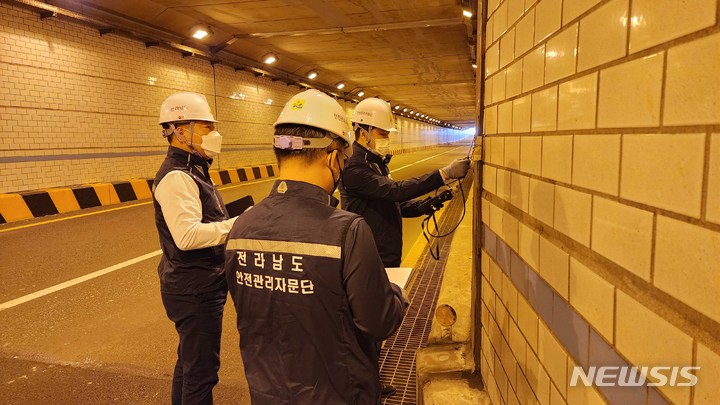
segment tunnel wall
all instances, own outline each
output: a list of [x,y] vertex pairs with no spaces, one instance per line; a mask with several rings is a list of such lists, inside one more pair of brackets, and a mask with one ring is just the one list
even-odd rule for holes
[[[3,125],[0,140],[0,193],[97,182],[107,182],[154,176],[167,148],[157,121],[160,104],[170,94],[180,91],[193,91],[205,94],[220,123],[218,128],[223,136],[223,154],[213,163],[213,168],[230,168],[275,162],[271,149],[272,125],[287,100],[301,89],[229,67],[190,57],[184,58],[177,52],[154,47],[146,48],[144,43],[110,34],[100,37],[98,30],[53,18],[41,20],[37,13],[0,3],[0,88],[3,94],[0,110]],[[457,131],[400,117],[398,124],[401,132],[392,139],[394,148],[412,148],[450,142],[466,136]],[[355,104],[343,102],[349,114]]]
[[[483,117],[484,125],[484,165],[480,236],[480,311],[481,343],[478,354],[481,374],[494,404],[599,404],[720,404],[720,196],[720,32],[717,0],[678,1],[666,0],[488,0],[486,13]],[[695,387],[583,387],[568,386],[575,365],[588,366],[699,366]]]

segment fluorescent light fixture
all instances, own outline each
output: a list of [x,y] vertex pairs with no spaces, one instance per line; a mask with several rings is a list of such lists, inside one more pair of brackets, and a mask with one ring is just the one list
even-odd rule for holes
[[472,66],[473,69],[477,69],[477,64],[473,62],[471,66]]
[[362,97],[366,94],[365,93],[363,90],[359,90],[361,91],[358,91],[357,95],[360,97]]
[[312,70],[308,72],[307,73],[307,78],[311,79],[311,80],[316,78],[318,76],[318,72],[316,70]]
[[277,61],[278,59],[277,55],[271,52],[263,56],[262,61],[263,59],[263,63],[267,64],[271,64]]
[[467,10],[463,10],[463,16],[469,18],[473,16],[473,13],[471,11]]
[[396,105],[394,108],[395,110],[399,110],[400,109],[400,105]]
[[343,89],[345,87],[345,83],[341,81],[342,82],[339,82],[334,86],[338,89]]
[[413,115],[414,114],[414,110],[410,110],[409,113],[409,115]]
[[407,108],[403,108],[402,112],[403,110],[403,112],[407,112],[408,109]]
[[208,26],[201,24],[195,26],[191,29],[192,37],[199,40],[203,39],[209,35],[213,33],[212,32]]

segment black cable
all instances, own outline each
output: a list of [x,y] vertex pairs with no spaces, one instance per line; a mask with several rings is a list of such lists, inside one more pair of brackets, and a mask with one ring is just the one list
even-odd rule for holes
[[[423,220],[421,224],[423,235],[428,243],[431,244],[430,238],[437,239],[446,237],[453,233],[459,226],[463,220],[466,213],[465,202],[465,197],[461,179],[457,180],[461,193],[463,205],[463,212],[458,222],[453,226],[451,230],[444,234],[439,234],[439,227],[435,215],[435,211],[428,215]],[[439,245],[435,243],[434,249],[430,245],[430,253],[432,258],[436,260],[440,260]],[[434,234],[429,228],[429,221],[432,219],[434,227],[438,233]],[[436,190],[436,196],[438,191],[440,189]]]
[[430,246],[429,250],[432,258],[437,261],[440,257],[439,252],[439,246],[437,243],[434,247],[434,251],[429,237],[427,232],[426,234],[426,228],[428,228],[427,224],[430,218],[432,218],[436,228],[436,230],[438,225],[435,216],[434,212],[429,215],[422,221],[421,226],[423,231],[423,235]]

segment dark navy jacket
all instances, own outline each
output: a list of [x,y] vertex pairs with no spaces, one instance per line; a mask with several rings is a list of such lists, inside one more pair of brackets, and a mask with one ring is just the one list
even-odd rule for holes
[[422,214],[417,208],[419,202],[411,200],[441,187],[444,183],[438,170],[418,177],[400,181],[394,181],[389,176],[389,170],[382,158],[356,142],[353,145],[353,154],[347,161],[340,187],[342,205],[343,209],[363,216],[372,230],[380,255],[386,267],[397,267],[401,264],[402,250],[402,217],[416,217]]
[[381,400],[376,342],[387,339],[399,326],[403,318],[403,304],[399,287],[390,284],[367,224],[360,216],[333,207],[334,198],[322,189],[309,183],[285,180],[276,182],[269,196],[237,219],[228,237],[225,267],[228,285],[236,310],[241,352],[253,404],[377,404]]
[[[153,195],[155,211],[155,220],[163,253],[158,269],[160,279],[161,291],[172,294],[198,294],[225,287],[225,279],[223,271],[224,253],[224,245],[192,250],[183,251],[178,248],[174,241],[163,216],[161,207]],[[207,223],[221,221],[229,218],[220,195],[211,181],[208,171],[210,162],[200,157],[172,146],[168,150],[167,156],[157,173],[153,185],[153,190],[166,175],[172,171],[179,170],[189,174],[198,186],[200,193],[199,197],[202,205],[202,222]]]

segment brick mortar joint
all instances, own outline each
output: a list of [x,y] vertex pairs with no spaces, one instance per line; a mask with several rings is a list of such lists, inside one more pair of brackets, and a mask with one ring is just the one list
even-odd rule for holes
[[[618,289],[631,296],[644,306],[661,317],[686,334],[711,348],[715,353],[720,353],[720,324],[674,297],[664,292],[625,269],[560,232],[544,224],[498,197],[483,190],[483,198],[509,213],[517,220],[565,251],[572,257],[580,261],[595,273]],[[532,270],[538,274],[537,268]]]
[[[518,169],[487,162],[484,164],[496,170],[500,170],[525,177],[534,180],[569,189],[570,190],[588,194],[592,197],[599,197],[634,208],[684,222],[693,225],[698,226],[711,231],[720,232],[720,224],[714,223],[702,218],[697,218],[671,211],[667,209],[657,207],[644,203],[634,201],[615,195],[591,189],[573,184],[544,177],[531,173],[523,172]],[[707,197],[703,195],[703,200]]]
[[[502,329],[498,323],[496,317],[492,315],[487,306],[488,316],[492,319],[499,331],[501,336],[510,349],[514,359],[515,359],[520,372],[525,379],[525,381],[529,383],[528,373],[520,366],[520,362],[517,360],[518,358],[512,350],[509,339],[502,331]],[[534,356],[538,360],[538,364],[542,367],[550,382],[560,392],[558,384],[552,377],[545,363],[542,362],[538,353],[534,350],[521,329],[521,333],[526,344],[526,350],[529,350]],[[500,350],[494,346],[490,338],[489,334],[485,334],[488,336],[488,342],[491,348],[497,357],[500,358],[500,363],[506,376],[508,372],[504,370],[505,366],[502,361],[502,357],[500,355]],[[539,321],[544,323],[547,325],[538,314],[533,311],[533,312],[537,317]],[[557,339],[552,331],[549,326],[547,326],[550,331],[555,339]],[[514,386],[510,384],[516,394],[518,393]],[[567,354],[568,357],[572,357],[568,352]],[[508,319],[513,319],[510,315]],[[519,325],[515,322],[517,327],[519,328]],[[486,332],[490,329],[485,328]],[[527,369],[527,363],[525,368]],[[536,393],[533,391],[534,395]],[[537,399],[537,393],[536,396]]]

